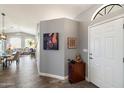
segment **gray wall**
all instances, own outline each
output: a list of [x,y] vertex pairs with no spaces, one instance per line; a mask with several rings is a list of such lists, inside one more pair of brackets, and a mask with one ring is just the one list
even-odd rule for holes
[[[67,59],[74,59],[76,54],[80,53],[79,52],[79,22],[78,22],[71,20],[65,19],[64,23],[65,35],[64,34],[65,42],[65,74],[67,77],[68,73],[68,63]],[[75,37],[77,40],[77,48],[75,49],[68,49],[67,44],[67,38],[69,37]]]
[[[41,34],[40,32],[41,39],[40,43],[41,47],[40,45],[41,48],[40,53],[41,51],[40,55],[41,53],[40,58],[40,72],[42,73],[46,73],[56,75],[64,76],[64,40],[63,36],[64,38],[64,32],[63,34],[64,28],[64,24],[62,23],[64,23],[63,19],[57,19],[48,21],[43,21],[39,24],[41,24],[40,27]],[[58,32],[59,34],[59,50],[43,50],[43,33],[52,33],[54,32]]]
[[[77,34],[77,28],[78,28],[76,23],[70,20],[63,18],[59,19],[57,19],[45,21],[41,21],[40,24],[40,37],[41,35],[40,40],[40,71],[41,73],[45,73],[61,76],[65,77],[67,74],[67,59],[69,58],[73,58],[75,54],[76,52],[77,54],[77,49],[71,50],[69,50],[65,47],[67,47],[67,41],[66,37],[69,36],[74,36],[78,37]],[[54,32],[58,32],[59,34],[59,50],[43,50],[43,33],[52,33]],[[70,29],[71,28],[73,29]]]
[[79,39],[80,45],[80,54],[81,54],[84,61],[85,63],[86,61],[86,76],[88,76],[88,71],[87,73],[88,69],[87,67],[88,57],[88,53],[87,52],[83,52],[83,49],[88,49],[88,26],[90,25],[92,16],[94,13],[101,5],[100,4],[96,5],[98,4],[94,5],[95,6],[91,8],[84,12],[83,12],[76,17],[75,19],[79,21],[80,22],[80,26],[79,29],[80,27],[79,33],[80,41]]

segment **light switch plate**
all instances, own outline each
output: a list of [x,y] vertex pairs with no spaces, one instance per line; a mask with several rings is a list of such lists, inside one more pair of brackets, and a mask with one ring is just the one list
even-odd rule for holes
[[87,53],[88,51],[88,49],[83,49],[83,52]]

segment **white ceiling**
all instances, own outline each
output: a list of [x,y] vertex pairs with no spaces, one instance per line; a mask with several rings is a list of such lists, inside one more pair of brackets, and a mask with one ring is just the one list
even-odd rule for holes
[[7,31],[14,31],[12,32],[16,31],[20,31],[24,32],[23,31],[28,33],[35,34],[36,30],[36,26],[39,21],[42,20],[46,20],[58,18],[64,17],[73,19],[74,18],[82,12],[84,12],[88,9],[96,5],[88,4],[74,4],[76,5],[68,4],[61,5],[55,4],[57,5],[48,4],[44,5],[46,4],[31,4],[33,5],[29,4],[11,4],[5,5],[1,4],[0,7],[0,13],[2,12],[6,14],[6,26]]

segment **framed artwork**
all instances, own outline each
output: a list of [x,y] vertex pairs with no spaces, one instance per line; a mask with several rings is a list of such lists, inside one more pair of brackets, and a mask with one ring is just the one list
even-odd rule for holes
[[59,33],[44,33],[43,36],[43,46],[44,50],[58,50],[59,48]]
[[77,44],[75,43],[77,43],[77,39],[74,37],[68,37],[67,40],[67,45],[69,49],[73,49],[77,48]]

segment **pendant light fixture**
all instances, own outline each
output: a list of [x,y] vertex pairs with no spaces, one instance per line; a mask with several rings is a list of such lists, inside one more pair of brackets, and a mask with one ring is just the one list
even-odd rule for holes
[[5,14],[3,13],[1,13],[2,17],[2,30],[0,34],[0,40],[6,40],[7,37],[4,32],[5,30],[5,19],[4,21]]

